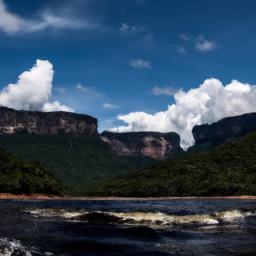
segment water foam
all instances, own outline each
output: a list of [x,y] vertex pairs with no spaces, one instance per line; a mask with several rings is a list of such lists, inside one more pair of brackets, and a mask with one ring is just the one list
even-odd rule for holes
[[227,211],[219,212],[215,213],[216,218],[220,219],[225,222],[235,222],[241,220],[242,220],[246,217],[252,216],[256,216],[256,211],[251,211],[243,212],[239,210],[230,210],[232,211]]
[[34,209],[32,210],[25,210],[25,212],[27,212],[34,216],[35,217],[44,217],[49,218],[58,217],[68,219],[70,219],[84,215],[88,213],[87,211],[82,211],[84,210],[78,211],[68,211],[64,209]]
[[[245,217],[252,216],[256,216],[256,211],[227,210],[229,211],[216,212],[212,214],[205,214],[183,215],[170,215],[165,213],[159,212],[111,212],[97,211],[96,213],[104,215],[117,217],[122,223],[133,224],[140,225],[138,224],[157,225],[161,226],[174,225],[217,225],[225,223],[233,223],[242,222]],[[71,220],[79,220],[81,216],[84,222],[86,220],[86,215],[90,213],[90,212],[82,210],[78,211],[69,211],[62,209],[37,209],[29,211],[33,216],[38,217],[57,217],[66,219]]]
[[31,248],[29,248],[25,246],[19,241],[15,239],[1,238],[0,239],[0,255],[3,256],[21,255],[24,256],[31,256],[35,254],[38,255],[47,256],[51,256],[55,255],[49,252],[41,253],[40,251],[33,247]]
[[213,218],[208,215],[186,215],[182,216],[174,215],[170,215],[162,213],[150,213],[136,212],[133,212],[129,213],[111,213],[111,214],[120,218],[125,222],[132,223],[141,223],[141,224],[145,223],[157,225],[168,225],[198,223],[210,225],[214,225],[219,224],[218,220],[217,220]]

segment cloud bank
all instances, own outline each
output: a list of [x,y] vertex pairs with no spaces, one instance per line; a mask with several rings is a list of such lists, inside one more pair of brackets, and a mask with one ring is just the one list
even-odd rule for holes
[[19,77],[17,82],[14,84],[10,84],[3,88],[0,92],[0,105],[20,110],[45,111],[64,111],[73,112],[73,109],[67,106],[63,105],[59,101],[49,102],[52,94],[52,85],[53,77],[54,73],[52,64],[49,61],[37,60],[35,65],[28,71],[23,72]]
[[192,133],[192,128],[196,125],[215,122],[225,117],[238,115],[256,111],[256,85],[252,85],[234,80],[229,84],[223,85],[221,81],[212,78],[205,80],[198,88],[188,90],[187,92],[180,90],[174,95],[174,103],[168,106],[167,110],[151,114],[143,112],[134,112],[124,115],[119,115],[118,119],[124,122],[127,125],[119,126],[110,130],[118,132],[139,131],[151,131],[168,132],[173,131],[179,133],[181,137],[181,146],[185,149],[194,144],[194,141]]
[[95,24],[90,23],[89,21],[81,20],[65,15],[57,15],[56,13],[52,13],[48,11],[42,12],[40,16],[35,20],[31,20],[25,19],[17,15],[10,12],[5,4],[4,0],[0,0],[0,30],[1,30],[8,34],[12,34],[24,32],[26,33],[30,33],[44,30],[48,28],[57,29],[90,29],[95,27]]

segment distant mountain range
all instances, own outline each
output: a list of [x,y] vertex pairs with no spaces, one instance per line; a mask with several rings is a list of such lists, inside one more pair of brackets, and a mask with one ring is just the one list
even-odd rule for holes
[[254,131],[243,137],[221,145],[213,149],[203,153],[189,154],[179,158],[166,160],[158,164],[129,175],[124,178],[113,180],[95,188],[94,193],[98,195],[123,196],[137,196],[141,197],[154,196],[217,196],[244,195],[256,195],[256,131]]
[[[239,116],[226,118],[210,125],[206,124],[194,127],[192,132],[196,143],[185,153],[180,146],[180,138],[177,133],[139,132],[119,133],[105,132],[99,134],[97,128],[97,118],[86,115],[63,112],[49,112],[19,111],[4,107],[0,107],[0,146],[10,152],[23,161],[36,161],[50,173],[64,184],[64,192],[75,195],[88,194],[115,195],[201,195],[218,193],[210,185],[210,180],[205,180],[201,177],[207,177],[207,172],[218,175],[225,181],[225,177],[219,174],[226,173],[226,169],[220,168],[225,162],[225,158],[218,158],[219,166],[212,162],[212,155],[227,154],[229,148],[237,157],[240,153],[228,144],[220,147],[216,146],[235,140],[252,132],[256,129],[256,114],[252,113]],[[219,190],[220,194],[247,192],[240,188],[236,190],[229,189],[225,192],[220,185]],[[235,149],[241,142],[245,149],[250,150],[252,145],[247,145],[250,139],[235,143]],[[230,157],[228,169],[232,174],[233,161]],[[245,152],[241,152],[241,162],[247,159]],[[203,183],[209,187],[208,192]],[[187,177],[181,176],[184,171]],[[237,168],[233,170],[238,174]],[[251,134],[251,140],[255,137]],[[200,182],[200,187],[196,182]],[[191,178],[187,181],[186,177]],[[186,189],[190,188],[190,192]]]
[[48,170],[56,177],[64,183],[67,193],[78,194],[82,194],[86,193],[89,186],[98,182],[110,179],[117,177],[121,177],[131,172],[148,166],[170,156],[173,156],[182,151],[179,144],[180,139],[178,134],[174,133],[167,134],[155,133],[139,133],[137,137],[135,133],[128,133],[120,135],[106,132],[101,135],[97,130],[97,119],[90,116],[64,112],[52,112],[48,113],[29,111],[19,111],[4,107],[0,107],[0,146],[24,160],[37,161]]

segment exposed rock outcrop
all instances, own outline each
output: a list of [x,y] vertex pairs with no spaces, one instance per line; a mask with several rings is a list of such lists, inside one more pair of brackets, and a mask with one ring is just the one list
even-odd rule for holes
[[47,112],[25,111],[20,111],[12,109],[5,107],[0,107],[0,134],[8,134],[23,133],[38,134],[42,135],[64,133],[68,134],[81,135],[97,135],[97,119],[87,115],[71,113],[67,112]]
[[114,133],[106,131],[101,134],[101,139],[109,145],[118,155],[123,156],[143,156],[148,157],[159,160],[165,159],[176,153],[182,152],[180,145],[180,139],[179,135],[173,132],[168,133],[150,132],[136,132],[118,133]]
[[177,153],[183,152],[180,146],[180,139],[179,135],[173,132],[168,133],[150,132],[140,132],[118,133],[104,132],[100,135],[98,134],[97,127],[97,119],[87,115],[65,112],[44,112],[30,111],[16,110],[5,107],[0,107],[0,134],[17,134],[19,133],[41,135],[66,134],[79,135],[87,135],[85,136],[95,135],[108,145],[118,156],[143,156],[158,160],[165,159]]

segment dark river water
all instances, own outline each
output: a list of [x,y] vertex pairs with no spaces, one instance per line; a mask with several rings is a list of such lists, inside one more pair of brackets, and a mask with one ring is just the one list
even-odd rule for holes
[[165,256],[169,255],[206,256],[218,255],[223,256],[256,256],[256,201],[250,200],[195,199],[191,200],[181,200],[125,201],[28,201],[0,200],[0,256],[7,256],[59,255],[66,256],[72,255],[77,256],[125,256],[129,255],[136,256]]

